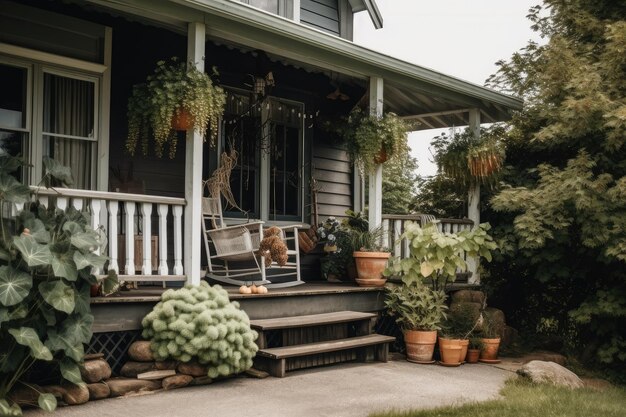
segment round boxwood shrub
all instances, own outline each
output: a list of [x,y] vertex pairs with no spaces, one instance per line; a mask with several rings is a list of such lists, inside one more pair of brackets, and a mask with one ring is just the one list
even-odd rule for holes
[[251,329],[248,315],[239,308],[239,303],[229,301],[228,292],[218,285],[210,286],[204,281],[198,286],[189,285],[177,290],[169,290],[163,293],[161,300],[143,320],[143,337],[151,341],[151,348],[157,360],[173,359],[187,363],[193,359],[208,367],[208,376],[213,378],[242,372],[252,367],[252,360],[258,349],[254,342],[258,335]]

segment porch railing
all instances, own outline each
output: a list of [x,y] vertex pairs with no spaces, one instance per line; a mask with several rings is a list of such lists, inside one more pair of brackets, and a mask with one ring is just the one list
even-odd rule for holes
[[[109,258],[105,271],[99,271],[104,275],[110,270],[116,271],[124,281],[185,281],[182,259],[183,254],[182,217],[186,199],[158,196],[60,188],[30,187],[34,198],[47,207],[55,207],[64,211],[71,206],[80,211],[88,213],[91,226],[95,229],[102,227],[107,236],[108,244],[104,250]],[[156,224],[157,233],[153,233],[153,224]],[[173,233],[173,239],[168,236]]]
[[[407,257],[409,253],[409,243],[405,238],[400,241],[400,237],[404,231],[405,225],[407,221],[417,222],[421,224],[422,215],[416,214],[408,215],[382,214],[382,221],[383,232],[382,245],[389,248],[392,252],[392,256],[397,257]],[[470,229],[473,225],[473,221],[468,219],[439,218],[437,226],[440,231],[455,233],[463,230]]]

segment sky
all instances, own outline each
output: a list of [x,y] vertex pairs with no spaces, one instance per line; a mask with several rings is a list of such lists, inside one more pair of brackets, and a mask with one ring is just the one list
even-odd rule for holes
[[[529,8],[537,4],[541,0],[376,0],[383,19],[383,29],[375,30],[367,12],[356,13],[354,25],[354,42],[397,58],[481,85],[497,69],[495,62],[502,59],[507,59],[516,51],[525,46],[529,39],[539,40],[537,35],[530,30],[530,23],[526,17]],[[412,155],[418,159],[418,173],[422,176],[435,175],[436,167],[432,162],[432,156],[428,148],[431,138],[447,130],[445,128],[411,133],[409,139]]]

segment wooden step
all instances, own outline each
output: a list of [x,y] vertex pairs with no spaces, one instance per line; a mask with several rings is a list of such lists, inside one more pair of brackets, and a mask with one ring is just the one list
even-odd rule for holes
[[[395,341],[394,337],[375,334],[366,335],[330,341],[266,349],[262,349],[257,352],[257,357],[266,358],[267,370],[272,376],[279,377],[284,377],[286,370],[286,360],[295,358],[332,352],[357,349],[357,355],[357,359],[364,361],[367,356],[364,350],[369,348],[374,349],[374,355],[376,359],[383,362],[387,362],[388,352],[388,344]],[[302,368],[307,366],[300,366],[297,368]]]
[[367,313],[351,311],[340,311],[336,312],[309,315],[267,319],[251,320],[250,324],[253,329],[260,331],[283,329],[317,326],[332,324],[346,323],[367,320],[377,317],[376,313]]

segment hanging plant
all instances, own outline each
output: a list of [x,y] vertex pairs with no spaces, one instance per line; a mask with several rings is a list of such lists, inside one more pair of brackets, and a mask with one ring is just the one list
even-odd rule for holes
[[183,118],[188,118],[196,131],[206,139],[207,127],[209,131],[211,147],[215,145],[218,129],[218,122],[224,111],[225,94],[222,88],[215,85],[208,74],[197,69],[194,65],[181,62],[175,57],[167,61],[159,61],[153,74],[148,76],[145,83],[135,85],[128,103],[128,135],[126,143],[127,149],[133,156],[139,143],[145,156],[148,151],[149,135],[154,137],[156,155],[162,157],[165,145],[169,145],[169,157],[174,158],[176,152],[177,138],[175,122]]
[[435,161],[439,169],[448,177],[466,186],[477,183],[488,185],[494,185],[498,173],[502,170],[505,157],[504,146],[498,138],[503,128],[499,126],[493,126],[488,129],[482,129],[479,138],[475,138],[469,129],[457,134],[450,136],[443,134],[435,138],[431,144],[435,151]]
[[407,134],[410,128],[409,124],[402,120],[394,113],[387,113],[380,117],[369,115],[359,108],[355,108],[346,120],[337,130],[346,142],[348,152],[352,160],[363,175],[374,171],[377,165],[394,158],[404,158],[409,152],[407,140]]

